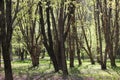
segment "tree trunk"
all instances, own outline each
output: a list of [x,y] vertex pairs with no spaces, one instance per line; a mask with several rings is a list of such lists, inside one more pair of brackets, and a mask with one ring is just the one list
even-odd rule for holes
[[22,61],[24,61],[24,49],[22,49],[20,54],[21,60]]
[[115,19],[114,23],[115,29],[115,47],[114,52],[116,56],[117,52],[119,45],[118,46],[119,40],[119,22],[118,24],[119,20],[118,21],[119,17],[119,7],[118,9],[119,5],[118,2],[119,4],[119,0],[115,0],[115,6],[116,4],[115,13]]
[[58,43],[58,47],[57,58],[59,69],[62,70],[62,59],[60,46],[60,40]]
[[74,39],[73,37],[74,33],[73,35],[72,30],[70,30],[69,35],[69,48],[70,60],[70,68],[74,67],[74,53],[75,55],[74,48]]
[[[0,42],[0,69],[1,67],[1,60],[2,48],[2,41],[1,39]],[[2,39],[1,32],[0,30],[0,38]],[[0,14],[0,22],[2,19],[1,18],[2,16]],[[1,8],[3,7],[0,6],[0,11],[2,11]],[[0,29],[1,31],[1,27],[2,27],[0,24]],[[2,2],[0,2],[0,4],[1,6]]]
[[30,52],[31,60],[32,58],[32,63],[33,67],[35,67],[39,66],[39,61],[40,53],[40,49],[39,45],[35,45],[37,46],[33,46]]
[[[106,47],[105,54],[103,57],[102,48],[102,38],[101,33],[100,20],[100,16],[99,18],[100,14],[100,4],[99,0],[97,0],[96,5],[96,9],[97,7],[98,11],[96,11],[96,20],[97,18],[96,22],[97,20],[97,25],[96,26],[98,29],[98,36],[99,42],[99,46],[100,60],[99,61],[101,65],[101,69],[104,70],[106,69],[106,65],[107,53],[107,49]],[[103,20],[101,21],[103,22]],[[102,24],[103,24],[104,23],[102,23]]]
[[31,55],[32,63],[32,67],[36,67],[39,66],[39,56]]
[[65,50],[64,39],[65,41],[64,36],[64,10],[63,12],[64,8],[64,1],[62,1],[61,4],[59,18],[58,22],[59,34],[60,48],[61,53],[59,54],[61,55],[62,67],[63,75],[66,76],[68,75],[67,65],[66,61]]
[[105,54],[103,60],[103,62],[101,62],[101,68],[102,70],[106,70],[107,69],[106,65],[107,61],[107,55],[108,49],[106,45],[105,50]]
[[12,62],[13,58],[12,48],[12,44],[10,42],[9,54],[10,52],[10,59]]
[[54,53],[56,53],[56,56],[58,64],[59,70],[62,70],[62,66],[61,57],[60,52],[61,54],[60,49],[60,42],[58,38],[58,30],[56,24],[55,18],[53,13],[53,9],[51,7],[50,12],[51,10],[52,21],[53,29],[54,33],[53,31],[54,35],[53,33],[54,37]]
[[2,49],[3,57],[5,63],[4,64],[5,76],[5,80],[13,80],[12,71],[11,66],[11,62],[10,58],[9,49],[6,48],[6,46],[2,45]]
[[[5,10],[4,5],[4,0],[1,0],[0,3],[0,10],[2,14],[0,14],[0,24],[2,35],[1,33],[2,37],[2,51],[4,63],[5,78],[5,80],[13,80],[12,71],[11,67],[10,52],[9,51],[10,45],[12,34],[12,30],[11,19],[12,21],[11,13],[12,9],[11,11],[11,0],[6,0],[6,15],[5,14],[4,11],[5,11],[4,8]],[[6,16],[6,19],[5,21],[5,17]],[[7,32],[6,30],[7,28]]]
[[[111,17],[112,11],[111,4],[112,6],[111,2],[109,5],[111,6],[108,8],[107,7],[107,2],[108,1],[104,0],[104,2],[105,6],[104,4],[105,10],[103,14],[103,17],[104,21],[103,19],[104,23],[104,28],[105,42],[107,47],[105,48],[108,48],[108,52],[107,52],[109,56],[111,64],[112,67],[116,67],[115,60],[114,56],[115,58],[115,56],[113,52],[113,42],[112,37],[113,39],[111,27],[113,27],[111,24]],[[110,0],[110,1],[111,1],[112,0]]]
[[[95,27],[96,41],[96,50],[97,54],[96,59],[97,57],[97,62],[100,63],[100,51],[99,40],[100,40],[102,39],[99,39],[99,31],[97,30],[99,30],[98,27],[99,25],[100,27],[99,20],[100,22],[99,15],[99,11],[97,11],[96,12],[96,8],[99,10],[99,6],[98,2],[99,4],[98,0],[96,2],[96,6],[94,3],[94,15]],[[100,38],[101,38],[101,31],[100,33]]]
[[[1,56],[2,52],[1,48],[2,46],[1,45],[1,41],[0,44],[0,69],[1,67],[1,59],[2,61]],[[1,39],[1,35],[0,37]]]
[[[60,71],[59,70],[57,59],[54,53],[53,46],[52,38],[51,33],[50,24],[48,18],[49,20],[49,13],[47,13],[47,18],[48,30],[48,34],[49,40],[52,40],[50,41],[49,42],[49,46],[48,44],[47,40],[48,42],[47,37],[45,31],[44,21],[43,17],[43,13],[42,4],[43,3],[39,2],[39,15],[41,16],[40,19],[40,23],[41,31],[43,38],[43,43],[47,51],[49,56],[50,56],[51,60],[52,60],[55,71],[56,72]],[[46,9],[46,12],[50,10],[48,9]],[[49,6],[48,5],[48,7],[49,7]]]
[[106,67],[106,63],[102,63],[101,65],[101,69],[104,70],[108,69]]

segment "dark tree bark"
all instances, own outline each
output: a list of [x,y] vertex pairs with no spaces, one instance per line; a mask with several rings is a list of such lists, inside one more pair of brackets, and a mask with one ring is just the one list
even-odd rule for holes
[[5,80],[13,80],[12,71],[11,67],[11,63],[9,50],[12,34],[12,28],[11,19],[12,21],[11,13],[12,9],[11,11],[11,0],[6,0],[6,6],[5,4],[6,8],[6,14],[3,12],[5,11],[4,4],[4,0],[1,0],[0,3],[0,12],[1,10],[0,19],[0,24],[1,30],[2,34],[1,32],[2,42],[2,52],[4,63],[5,78]]
[[[48,41],[47,38],[45,31],[44,20],[43,15],[43,11],[41,2],[39,2],[39,9],[40,21],[40,25],[41,31],[43,38],[43,43],[47,51],[49,56],[50,56],[51,60],[52,60],[55,71],[56,72],[60,71],[59,70],[58,63],[53,49],[53,45],[51,32],[49,20],[49,15],[50,17],[49,12],[50,8],[49,4],[50,6],[49,1],[47,6],[49,7],[46,9],[46,12],[48,12],[47,15],[47,21],[48,27],[48,31],[49,35],[48,33],[49,39],[51,41],[47,42]],[[49,44],[48,45],[48,43],[49,43]],[[51,45],[51,46],[50,47],[50,45]]]
[[33,66],[31,67],[35,67],[39,66],[39,62],[40,50],[41,48],[37,46],[39,45],[36,45],[32,47],[30,54],[32,60],[32,64]]
[[21,60],[22,61],[24,61],[24,49],[22,49],[20,54]]
[[[102,38],[101,33],[102,35],[100,24],[101,26],[100,21],[100,12],[102,8],[100,6],[101,4],[99,0],[97,0],[96,3],[96,7],[98,11],[96,11],[96,15],[94,16],[96,16],[96,20],[97,24],[96,26],[98,29],[98,36],[99,46],[100,60],[99,60],[101,65],[101,69],[104,70],[106,69],[106,64],[107,54],[106,52],[104,56],[103,57],[102,48]],[[100,8],[101,8],[101,9],[100,10]]]
[[[0,40],[0,67],[1,69],[1,59],[2,49],[1,48],[2,48],[1,44],[2,45]],[[1,37],[1,32],[0,34],[0,39]]]
[[[2,56],[2,40],[0,39],[0,68],[1,68],[1,56]],[[0,25],[0,38],[3,38],[1,37],[1,25]],[[1,8],[0,8],[0,11],[1,11]],[[1,21],[1,18],[0,18],[0,21]],[[1,17],[1,14],[0,17]],[[1,5],[1,4],[0,4]],[[1,6],[0,7],[1,7]]]
[[58,37],[58,28],[56,24],[55,16],[54,15],[52,7],[50,10],[51,12],[52,21],[53,29],[53,33],[54,47],[54,52],[56,56],[57,60],[59,67],[58,65],[59,69],[62,69],[61,58],[60,53],[60,49],[59,51],[60,47],[60,43]]
[[[110,38],[110,43],[108,43],[110,47],[109,50],[110,48],[109,52],[110,50],[109,55],[111,61],[111,65],[112,67],[116,67],[115,59],[115,55],[113,51],[113,43],[112,38],[113,38],[112,34],[112,30],[111,29],[113,28],[110,28],[114,26],[110,23],[112,23],[111,19],[112,17],[112,2],[109,7],[109,11],[108,18],[109,16],[108,20],[109,24],[108,22],[109,31],[108,29],[109,33],[110,35],[111,33]],[[108,0],[111,2],[113,0]],[[116,47],[117,49],[117,44]]]
[[96,50],[97,54],[96,59],[97,57],[97,62],[100,63],[100,53],[99,49],[100,51],[99,43],[98,30],[98,25],[99,25],[97,21],[97,20],[101,21],[97,18],[99,17],[99,12],[95,10],[98,9],[96,10],[100,9],[98,7],[98,3],[97,5],[98,1],[98,0],[96,2],[96,4],[94,4],[94,16],[95,28],[96,41]]
[[114,58],[116,58],[116,55],[119,48],[119,19],[118,21],[119,17],[119,3],[118,5],[119,1],[120,0],[115,0],[115,18],[114,22],[115,32],[115,43],[114,41],[115,46],[114,51]]
[[64,39],[65,41],[64,34],[64,0],[60,3],[60,12],[58,22],[59,36],[60,48],[59,46],[60,50],[59,48],[60,52],[61,60],[62,64],[62,68],[63,74],[64,76],[68,75],[67,65],[66,61],[65,50]]
[[[50,25],[50,2],[47,2],[48,9],[47,7],[46,11],[47,15],[46,13],[47,19],[48,31],[48,36],[49,48],[50,52],[54,54],[55,55],[53,47],[53,43],[51,30]],[[56,58],[56,56],[54,56],[52,57]],[[56,63],[57,65],[57,60]]]
[[[69,11],[69,14],[68,14],[68,24],[71,24],[71,25],[69,25],[69,28],[71,26],[70,30],[69,30],[69,46],[70,48],[69,48],[69,54],[70,54],[70,67],[74,67],[74,56],[75,56],[75,39],[76,39],[75,27],[77,27],[75,26],[75,5],[72,2],[69,4],[68,11]],[[71,22],[70,21],[71,21]],[[70,23],[69,23],[70,22]]]
[[74,39],[75,39],[73,35],[74,35],[72,29],[70,29],[69,34],[69,50],[70,62],[70,68],[74,67],[74,62],[75,50],[74,45],[75,47],[74,42],[75,42]]
[[[112,34],[112,30],[110,29],[114,26],[111,25],[112,21],[111,23],[112,14],[111,16],[112,12],[112,10],[111,5],[113,4],[108,4],[110,5],[107,9],[107,5],[108,5],[106,0],[104,0],[104,5],[105,3],[104,7],[103,18],[104,26],[103,24],[105,38],[106,48],[106,54],[108,54],[110,59],[111,65],[112,67],[116,67],[115,59],[113,51],[113,42],[112,38],[113,38]],[[110,1],[111,1],[112,0],[110,0]]]
[[13,56],[11,55],[13,55],[12,50],[12,44],[10,43],[9,51],[10,55],[10,60],[12,61],[13,60]]

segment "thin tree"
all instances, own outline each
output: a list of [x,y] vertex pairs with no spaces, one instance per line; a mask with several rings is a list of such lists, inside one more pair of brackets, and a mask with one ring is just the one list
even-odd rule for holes
[[107,54],[106,52],[103,56],[102,50],[102,46],[103,48],[102,43],[102,34],[100,20],[100,13],[102,13],[101,2],[98,0],[96,2],[96,16],[95,14],[96,20],[95,18],[96,22],[97,33],[98,31],[97,35],[98,33],[98,38],[99,50],[98,48],[100,55],[100,57],[99,55],[100,59],[101,69],[105,70],[107,67],[106,66]]
[[85,15],[86,17],[85,12],[82,6],[82,10],[84,11],[81,11],[81,9],[78,15],[78,17],[80,21],[81,27],[86,44],[87,48],[87,50],[83,45],[82,47],[86,52],[90,59],[91,63],[91,64],[95,64],[95,63],[91,49],[91,47],[87,37],[86,32],[84,27]]

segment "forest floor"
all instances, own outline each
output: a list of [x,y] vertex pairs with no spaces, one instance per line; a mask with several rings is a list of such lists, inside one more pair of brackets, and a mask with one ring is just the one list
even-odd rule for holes
[[[107,66],[107,70],[104,70],[104,71],[100,69],[100,66],[97,62],[95,65],[91,65],[89,61],[83,61],[83,64],[80,66],[78,66],[77,61],[76,59],[75,63],[75,67],[73,68],[69,68],[69,66],[68,67],[69,73],[68,77],[65,78],[67,79],[63,79],[62,75],[62,71],[57,72],[59,73],[54,73],[53,70],[54,72],[52,64],[49,63],[51,62],[47,59],[43,60],[40,60],[40,66],[32,69],[28,69],[31,65],[29,64],[31,64],[30,60],[20,61],[16,61],[12,62],[13,74],[14,80],[120,80],[120,61],[117,62],[117,66],[119,66],[115,68],[111,68],[109,62],[108,62]],[[0,80],[4,80],[4,72],[3,68],[4,67],[0,68]],[[69,64],[69,62],[67,63]]]

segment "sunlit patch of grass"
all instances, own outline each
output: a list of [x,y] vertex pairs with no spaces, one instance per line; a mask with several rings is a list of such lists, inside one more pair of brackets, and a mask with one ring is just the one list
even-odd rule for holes
[[[80,67],[76,67],[76,66],[73,68],[69,69],[70,76],[71,75],[75,75],[79,77],[83,77],[84,79],[88,77],[89,78],[90,77],[95,79],[96,80],[119,80],[120,79],[119,75],[120,77],[119,72],[120,74],[120,67],[113,68],[109,67],[109,61],[107,65],[107,70],[101,70],[101,66],[97,63],[95,65],[91,65],[91,63],[87,61],[84,61]],[[119,64],[118,61],[117,64]]]
[[[31,70],[27,69],[32,66],[31,63],[31,61],[30,60],[27,60],[23,61],[16,61],[12,62],[12,65],[13,73],[20,75],[18,74],[27,74],[31,75],[35,73],[41,73],[48,69],[49,67],[47,64],[50,62],[48,61],[44,60],[46,61],[42,60],[40,61],[40,65],[38,67],[30,69]],[[47,63],[46,65],[44,64]]]

